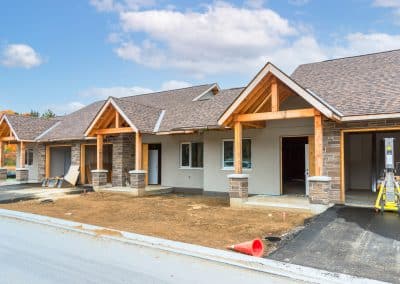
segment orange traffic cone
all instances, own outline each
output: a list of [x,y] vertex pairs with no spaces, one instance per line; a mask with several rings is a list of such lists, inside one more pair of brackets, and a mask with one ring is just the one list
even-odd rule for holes
[[264,247],[263,242],[259,239],[254,239],[256,240],[241,243],[239,244],[233,245],[229,247],[228,248],[235,251],[254,256],[259,257],[263,256],[264,251]]

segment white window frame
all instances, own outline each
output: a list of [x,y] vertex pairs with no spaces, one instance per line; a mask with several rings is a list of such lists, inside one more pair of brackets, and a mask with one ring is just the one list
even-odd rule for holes
[[[221,165],[222,165],[221,169],[224,170],[228,171],[232,171],[234,170],[234,166],[232,167],[225,167],[224,164],[224,142],[229,141],[233,142],[234,145],[234,139],[222,139],[222,141],[221,145],[222,149],[221,154],[222,152],[221,159]],[[242,143],[243,141],[244,140],[250,140],[250,144],[252,148],[253,142],[253,138],[249,138],[246,137],[242,138]],[[244,168],[241,170],[246,171],[251,171],[253,168],[253,162],[252,162],[251,163],[251,168]],[[251,151],[251,154],[250,159],[253,161],[253,151]],[[233,151],[233,159],[235,158],[234,155],[234,148]]]
[[[182,142],[180,143],[179,152],[180,157],[179,164],[179,168],[182,169],[203,169],[204,165],[204,142],[202,141],[194,141],[190,142]],[[194,143],[202,143],[203,145],[203,167],[192,167],[192,144]],[[189,166],[182,166],[182,145],[189,145]]]

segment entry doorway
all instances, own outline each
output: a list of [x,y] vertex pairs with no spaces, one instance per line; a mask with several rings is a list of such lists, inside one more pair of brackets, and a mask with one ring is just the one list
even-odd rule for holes
[[148,147],[148,184],[151,185],[160,185],[161,183],[161,144],[149,144]]
[[58,146],[56,147],[51,147],[50,150],[50,177],[60,177],[65,175],[68,171],[70,167],[71,163],[71,147],[69,146]]
[[[92,178],[91,171],[97,169],[97,145],[84,145],[85,164],[84,177],[84,184],[92,184]],[[107,183],[112,183],[112,144],[103,144],[103,168],[108,171],[107,176]]]
[[308,136],[302,136],[298,137],[282,137],[281,144],[281,177],[282,195],[289,195],[304,196],[308,195],[307,180],[310,170],[310,152],[312,148],[310,148]]

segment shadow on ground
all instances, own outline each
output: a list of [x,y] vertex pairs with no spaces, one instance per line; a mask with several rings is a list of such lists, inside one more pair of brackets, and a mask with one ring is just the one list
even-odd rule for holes
[[382,215],[371,209],[339,206],[334,206],[312,220],[313,221],[291,240],[285,243],[268,257],[276,260],[313,267],[330,271],[345,273],[395,283],[400,283],[400,216],[396,213],[388,212]]

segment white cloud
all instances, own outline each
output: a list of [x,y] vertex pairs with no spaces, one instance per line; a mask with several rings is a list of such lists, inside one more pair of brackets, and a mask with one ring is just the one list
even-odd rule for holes
[[175,89],[184,88],[192,86],[192,84],[188,82],[184,81],[172,80],[164,82],[161,86],[161,90],[170,90]]
[[124,0],[120,1],[112,0],[90,0],[90,4],[95,7],[98,11],[103,12],[121,12],[127,10],[137,10],[143,7],[147,7],[152,6],[156,3],[154,0]]
[[74,101],[66,104],[54,104],[50,105],[45,109],[50,109],[56,113],[58,115],[65,115],[80,109],[84,107],[86,105],[81,102],[78,101]]
[[395,8],[400,8],[400,1],[398,0],[374,0],[373,5],[378,7]]
[[291,0],[287,1],[290,2],[288,3],[296,6],[302,6],[307,4],[311,1],[309,0]]
[[20,67],[28,69],[33,67],[38,66],[43,63],[43,61],[39,54],[31,47],[25,44],[8,44],[3,50],[0,59],[1,64],[7,67]]
[[106,99],[111,96],[114,97],[120,97],[137,95],[142,94],[154,92],[151,89],[137,86],[131,87],[116,86],[114,87],[109,87],[101,88],[93,87],[95,88],[90,88],[79,93],[79,96],[97,100],[100,99]]
[[335,47],[331,54],[335,57],[339,57],[372,53],[396,49],[400,49],[400,35],[391,35],[383,33],[371,33],[367,34],[359,33],[353,33],[346,36],[346,43],[342,46]]

